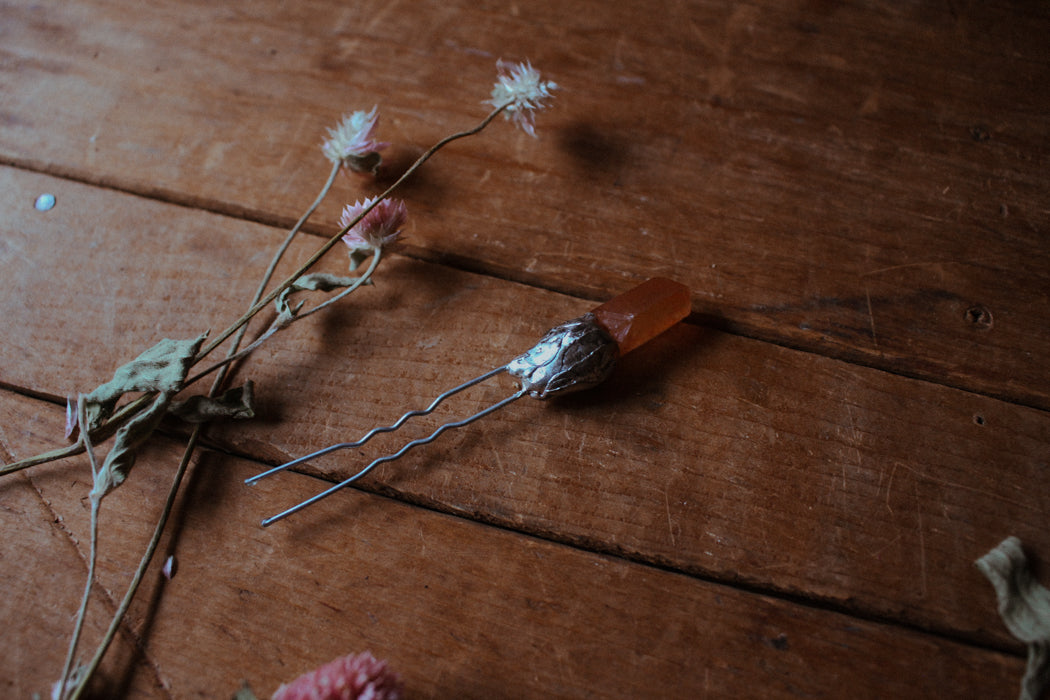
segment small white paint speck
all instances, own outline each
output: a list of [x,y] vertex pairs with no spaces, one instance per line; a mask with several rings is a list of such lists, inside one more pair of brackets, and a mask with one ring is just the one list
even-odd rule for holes
[[38,196],[35,201],[35,208],[39,211],[49,211],[56,205],[56,199],[54,195],[49,193],[45,193]]

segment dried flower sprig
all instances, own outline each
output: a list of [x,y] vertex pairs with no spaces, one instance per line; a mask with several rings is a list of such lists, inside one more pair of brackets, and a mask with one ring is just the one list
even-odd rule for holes
[[554,82],[541,80],[539,72],[535,70],[529,62],[513,64],[501,60],[497,62],[498,78],[487,103],[505,110],[505,117],[511,119],[527,133],[535,138],[534,113],[547,107],[547,101],[552,98],[551,92],[559,87]]
[[[428,159],[449,143],[481,132],[501,111],[534,136],[534,112],[545,107],[555,83],[542,80],[530,64],[509,64],[498,62],[499,76],[490,101],[494,108],[476,127],[450,135],[427,150],[382,194],[347,207],[340,221],[341,228],[290,276],[266,293],[276,267],[296,235],[329,192],[340,170],[375,171],[380,162],[378,151],[389,145],[375,139],[379,108],[350,114],[334,129],[330,129],[321,149],[333,166],[319,195],[289,232],[270,263],[246,313],[202,347],[205,337],[182,341],[165,340],[117,370],[113,379],[94,391],[77,397],[75,418],[70,404],[66,436],[78,433],[76,444],[0,467],[0,475],[87,451],[95,481],[91,495],[92,519],[88,578],[62,675],[55,687],[60,698],[80,698],[127,612],[157,548],[208,415],[252,416],[250,383],[220,395],[230,366],[276,332],[369,283],[386,249],[397,241],[408,214],[403,202],[387,198]],[[89,664],[73,666],[94,578],[94,563],[97,557],[98,511],[104,497],[124,481],[134,462],[136,448],[151,435],[162,417],[172,411],[195,422],[151,539],[124,596]],[[359,277],[335,278],[306,272],[342,239],[349,246],[352,270],[369,255],[372,262]],[[280,310],[278,321],[244,350],[238,350],[249,323],[260,311],[276,301]],[[299,291],[329,291],[340,288],[342,292],[302,314],[290,308],[287,295]],[[218,373],[207,396],[186,402],[172,402],[174,395],[216,369]],[[226,359],[187,379],[187,372],[232,337]],[[115,435],[117,439],[101,466],[95,460],[93,446]],[[120,398],[129,392],[143,392],[137,398],[117,407]],[[358,666],[369,666],[359,658]]]

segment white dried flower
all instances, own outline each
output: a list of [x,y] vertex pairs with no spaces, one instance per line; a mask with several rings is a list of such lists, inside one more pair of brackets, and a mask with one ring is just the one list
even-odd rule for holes
[[551,92],[558,87],[554,82],[541,80],[539,72],[534,69],[529,62],[513,64],[501,60],[497,62],[498,80],[495,84],[490,99],[486,102],[498,108],[505,106],[505,117],[513,120],[527,133],[535,137],[534,124],[534,111],[546,108],[546,101],[552,98]]
[[375,172],[381,160],[378,151],[390,144],[377,141],[373,135],[378,123],[378,107],[374,106],[370,112],[356,111],[344,117],[336,129],[328,129],[329,138],[322,145],[323,154],[335,164],[342,164],[356,172]]

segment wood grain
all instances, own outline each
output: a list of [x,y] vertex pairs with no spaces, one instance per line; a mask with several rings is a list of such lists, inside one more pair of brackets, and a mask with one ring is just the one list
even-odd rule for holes
[[[234,374],[257,382],[257,419],[213,426],[176,508],[174,522],[97,683],[99,697],[224,697],[248,679],[260,694],[340,654],[370,649],[404,674],[411,697],[1014,697],[1024,655],[996,615],[994,594],[972,562],[1008,535],[1018,535],[1045,582],[1050,508],[1050,170],[1050,5],[1007,0],[973,3],[797,0],[737,2],[333,2],[74,1],[44,4],[13,0],[0,8],[0,451],[5,462],[61,443],[63,402],[161,338],[219,331],[242,311],[275,245],[326,177],[319,142],[341,114],[379,104],[386,160],[376,180],[342,176],[282,272],[332,233],[341,205],[380,191],[436,140],[481,120],[498,59],[528,59],[560,86],[533,139],[503,121],[437,155],[402,190],[411,214],[405,241],[371,286],[333,310],[281,334]],[[602,388],[545,404],[525,399],[467,429],[450,433],[307,511],[265,530],[257,523],[447,420],[473,412],[513,390],[503,378],[473,389],[396,434],[247,488],[244,477],[333,441],[351,439],[530,347],[546,329],[656,274],[692,287],[692,318],[624,360]],[[77,458],[0,480],[0,695],[46,694],[59,669],[86,570],[88,465]],[[186,428],[172,421],[105,506],[100,572],[85,635],[90,648],[123,592],[166,491]],[[171,582],[157,571],[167,553],[180,562]],[[51,212],[32,208],[44,191],[58,198]],[[339,253],[321,268],[346,270]]]
[[[413,255],[593,299],[604,299],[631,282],[661,273],[695,289],[694,310],[708,325],[1046,409],[1050,406],[1050,330],[1047,176],[1050,9],[1039,3],[820,2],[672,3],[653,13],[647,3],[543,2],[510,5],[495,2],[299,3],[293,8],[272,0],[245,7],[200,2],[12,4],[6,8],[0,157],[4,162],[269,222],[285,222],[310,199],[321,179],[318,146],[325,129],[345,111],[382,104],[385,136],[394,142],[387,177],[440,137],[478,121],[497,57],[530,59],[560,84],[556,108],[540,116],[539,141],[505,128],[449,151],[410,186]],[[342,191],[349,201],[361,193],[349,181]],[[339,211],[333,202],[321,214],[330,223]]]
[[[178,557],[178,572],[168,583],[155,568],[147,580],[155,590],[134,607],[128,625],[145,640],[145,653],[155,673],[132,672],[128,693],[140,697],[222,697],[248,680],[260,695],[329,658],[366,647],[389,660],[405,678],[409,697],[577,696],[638,697],[762,696],[767,697],[925,697],[972,692],[987,698],[1012,696],[1011,682],[1020,672],[1022,660],[932,636],[791,603],[443,515],[373,495],[350,492],[305,514],[296,528],[260,529],[255,523],[276,501],[303,498],[316,486],[307,479],[265,482],[252,489],[240,483],[256,466],[205,451],[192,472],[169,550]],[[162,439],[106,503],[100,582],[109,591],[123,586],[164,494],[166,475],[177,460],[178,445]],[[34,471],[32,496],[58,513],[74,541],[86,540],[85,465],[55,464]],[[41,414],[60,420],[59,409],[0,391],[4,425],[31,425]],[[0,675],[19,674],[23,688],[40,688],[53,670],[42,656],[13,658],[0,654]],[[33,428],[18,435],[23,450],[41,449],[48,442]],[[40,523],[34,513],[4,512],[14,528]],[[26,586],[50,569],[43,563],[18,572]],[[21,539],[5,537],[1,546],[5,562]],[[22,609],[35,616],[42,601],[30,596]]]
[[[985,644],[1012,645],[973,561],[1009,534],[1016,534],[1038,556],[1050,550],[1046,532],[1050,418],[1042,411],[693,326],[680,326],[624,360],[609,384],[586,394],[545,405],[525,401],[376,471],[363,485],[397,498],[530,534],[750,588],[809,599],[870,618],[888,619]],[[8,169],[1,188],[12,210],[28,211],[5,239],[22,257],[2,271],[15,285],[29,287],[32,277],[54,280],[46,297],[64,301],[43,311],[51,321],[43,325],[17,303],[6,310],[11,329],[0,351],[1,381],[39,394],[63,396],[107,379],[118,359],[90,348],[123,348],[128,358],[163,336],[188,337],[238,316],[246,290],[205,300],[232,267],[247,279],[247,251],[264,250],[282,238],[278,230]],[[425,406],[440,392],[507,360],[536,341],[548,326],[583,312],[590,304],[549,292],[398,257],[382,270],[377,284],[332,312],[276,337],[236,377],[256,381],[260,414],[255,421],[228,424],[211,433],[223,448],[275,464],[392,422],[406,410]],[[364,449],[322,458],[306,470],[343,479],[371,460],[511,392],[507,384],[493,381]],[[53,241],[64,231],[69,249],[121,249],[111,262],[75,268],[53,254]],[[57,190],[64,204],[43,216],[25,203],[40,190]],[[125,268],[118,294],[104,289],[110,264]],[[154,250],[155,235],[139,221],[165,221],[164,249]],[[291,258],[304,258],[313,246],[310,240],[293,247]],[[208,232],[207,255],[187,243]],[[271,515],[296,502],[290,499],[271,504]],[[294,519],[275,527],[302,531]]]

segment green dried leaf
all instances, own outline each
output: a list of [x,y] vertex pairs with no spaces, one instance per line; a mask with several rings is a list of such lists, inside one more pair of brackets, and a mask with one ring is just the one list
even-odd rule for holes
[[292,290],[290,288],[283,291],[275,301],[278,315],[272,326],[280,329],[284,328],[294,321],[305,302],[300,302],[292,308],[289,304],[289,297]]
[[312,273],[299,277],[290,288],[293,291],[321,291],[326,292],[348,287],[358,282],[358,278],[352,277],[335,275],[326,273]]
[[[293,308],[289,303],[290,297],[293,293],[301,291],[315,291],[328,292],[349,287],[360,282],[359,278],[335,275],[327,273],[311,273],[300,277],[289,287],[283,291],[275,301],[278,315],[272,325],[278,329],[286,327],[294,320],[305,302],[301,302]],[[353,256],[351,256],[351,270],[357,266],[353,264]],[[372,280],[366,280],[363,284],[372,284]]]
[[184,401],[173,401],[168,409],[171,414],[189,423],[201,423],[218,418],[248,419],[254,417],[254,384],[249,379],[243,386],[231,388],[218,397],[194,396]]
[[245,681],[240,690],[239,690],[232,696],[232,700],[257,700],[257,697],[249,686]]
[[1028,660],[1025,673],[1021,682],[1020,700],[1035,700],[1042,697],[1050,685],[1050,590],[1037,583],[1018,538],[1011,536],[1002,541],[998,546],[979,559],[976,564],[994,587],[998,602],[999,611],[1004,623],[1013,636],[1028,645]]
[[112,413],[123,394],[130,392],[154,392],[174,394],[180,390],[187,373],[207,334],[205,333],[195,339],[189,340],[164,339],[129,362],[117,369],[112,380],[98,387],[84,397],[88,429],[93,430]]
[[134,464],[138,448],[154,431],[167,411],[173,393],[163,392],[158,394],[151,404],[133,417],[118,430],[114,438],[114,443],[96,477],[90,495],[92,499],[101,499],[124,481]]

